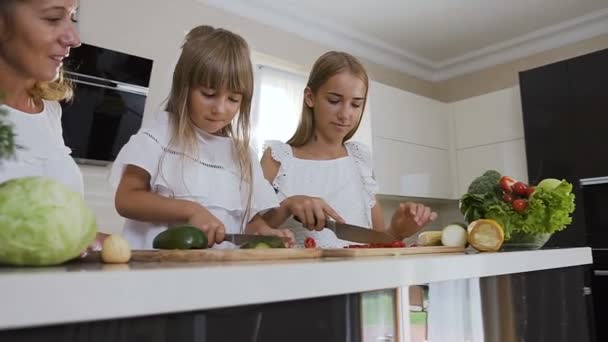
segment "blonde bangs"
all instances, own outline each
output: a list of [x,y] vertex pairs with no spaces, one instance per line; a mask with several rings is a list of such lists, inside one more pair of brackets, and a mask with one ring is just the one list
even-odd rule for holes
[[[201,86],[214,89],[219,89],[224,88],[231,92],[242,94],[244,101],[249,101],[253,95],[253,73],[248,50],[239,49],[228,42],[224,42],[224,46],[218,46],[214,49],[205,49],[199,50],[199,55],[194,62],[192,69],[190,86],[193,87]],[[212,46],[218,44],[214,44],[213,36],[205,39],[205,43]]]

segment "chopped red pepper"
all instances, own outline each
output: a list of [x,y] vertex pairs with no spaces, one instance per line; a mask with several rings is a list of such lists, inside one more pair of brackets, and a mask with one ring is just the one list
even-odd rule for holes
[[304,242],[305,249],[306,248],[316,248],[316,243],[315,239],[311,237],[307,237]]

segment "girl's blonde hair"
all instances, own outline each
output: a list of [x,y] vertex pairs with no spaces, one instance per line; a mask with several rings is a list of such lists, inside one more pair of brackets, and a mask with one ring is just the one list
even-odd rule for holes
[[198,26],[188,33],[182,46],[182,51],[174,71],[171,90],[167,101],[166,110],[169,114],[172,128],[171,145],[182,147],[185,154],[198,155],[198,150],[195,126],[188,110],[188,102],[190,90],[201,86],[213,89],[220,89],[224,87],[228,90],[242,95],[240,112],[235,119],[218,133],[224,136],[231,137],[234,142],[234,157],[238,162],[241,173],[242,183],[246,188],[248,193],[247,207],[243,217],[242,226],[247,223],[250,212],[252,193],[252,161],[249,147],[250,139],[250,115],[254,84],[253,79],[253,71],[248,44],[241,36],[220,28],[214,28],[210,26]]
[[[57,79],[49,82],[41,81],[37,81],[28,91],[29,94],[35,102],[40,102],[41,100],[58,101],[71,99],[73,95],[73,91],[71,82],[63,76],[63,70],[61,70]],[[13,22],[15,20],[15,16],[13,12],[15,5],[20,2],[24,2],[26,0],[0,0],[0,17],[4,22],[4,27],[3,38],[10,37],[10,27],[14,27]]]
[[[332,77],[343,72],[349,72],[363,81],[365,86],[365,96],[361,111],[363,116],[369,85],[369,79],[366,70],[358,59],[351,55],[344,52],[330,51],[319,57],[314,64],[307,83],[307,86],[315,95],[320,87],[328,81]],[[286,143],[297,148],[309,142],[314,136],[315,132],[315,127],[314,108],[309,107],[304,99],[303,103],[301,117],[295,133]],[[361,117],[356,125],[343,139],[343,143],[349,140],[354,135],[358,128],[361,120]]]

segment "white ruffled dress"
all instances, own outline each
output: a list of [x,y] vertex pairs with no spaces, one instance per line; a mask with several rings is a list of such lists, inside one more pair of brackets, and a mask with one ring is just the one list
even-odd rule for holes
[[[233,139],[226,137],[220,137],[197,130],[198,151],[196,155],[184,154],[182,149],[170,143],[171,133],[168,113],[160,112],[154,122],[139,130],[122,149],[116,159],[111,170],[110,181],[114,186],[118,185],[126,165],[135,165],[147,171],[151,177],[150,186],[152,191],[162,196],[193,201],[203,205],[224,224],[227,233],[240,233],[243,229],[241,222],[246,210],[248,193],[242,182],[241,173],[233,152]],[[256,154],[251,150],[253,174],[252,206],[247,222],[256,214],[278,206],[278,200],[271,186],[264,178]],[[123,234],[133,249],[152,248],[152,242],[155,236],[168,228],[168,224],[160,222],[144,222],[126,219]],[[215,248],[233,248],[232,244],[225,242],[220,244]]]
[[[278,193],[280,201],[290,196],[303,195],[322,198],[350,224],[372,228],[371,208],[377,203],[375,196],[378,191],[378,186],[373,176],[371,154],[367,146],[358,142],[350,142],[344,143],[349,156],[331,160],[313,160],[301,159],[294,157],[291,146],[279,141],[269,141],[265,144],[271,151],[272,158],[280,163],[280,168],[273,182],[273,186]],[[327,248],[337,248],[354,243],[339,239],[331,230],[325,229],[321,231],[308,231],[299,223],[291,218],[283,224],[281,228],[289,228],[294,232],[297,246],[302,246],[306,237],[314,238],[318,247]]]

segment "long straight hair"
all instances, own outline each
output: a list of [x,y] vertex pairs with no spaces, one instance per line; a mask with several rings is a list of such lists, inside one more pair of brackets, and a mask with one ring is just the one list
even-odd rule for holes
[[242,185],[245,185],[247,193],[247,204],[242,223],[242,228],[246,224],[251,210],[252,192],[252,160],[249,147],[251,122],[250,115],[254,87],[253,80],[253,69],[250,58],[250,53],[248,45],[242,37],[224,29],[207,26],[198,26],[189,32],[182,47],[182,51],[174,71],[171,90],[167,101],[166,110],[169,114],[172,130],[171,144],[181,147],[186,154],[193,154],[198,153],[198,149],[195,126],[188,110],[188,102],[190,90],[201,86],[209,88],[218,89],[225,87],[230,91],[242,95],[240,111],[233,121],[222,129],[218,134],[233,138],[234,146],[234,157],[238,162],[242,179]]
[[[72,83],[64,77],[63,68],[62,68],[59,73],[58,77],[54,80],[49,82],[41,81],[36,81],[34,85],[28,90],[28,93],[35,102],[40,102],[41,100],[58,101],[71,99],[73,95]],[[14,27],[14,22],[16,18],[14,11],[14,7],[19,3],[25,2],[28,0],[0,0],[0,19],[4,21],[3,30],[0,34],[1,39],[10,39],[10,27]],[[0,41],[0,45],[4,42]]]
[[[368,74],[360,61],[352,55],[344,52],[331,51],[320,56],[314,64],[307,83],[307,86],[314,94],[332,77],[343,72],[348,72],[362,80],[365,86],[365,95],[363,104],[361,117],[354,128],[344,137],[343,143],[349,140],[356,132],[361,121],[367,99],[369,84]],[[302,146],[309,142],[314,137],[315,131],[315,127],[314,108],[309,107],[304,99],[303,102],[301,116],[298,126],[294,134],[286,143],[296,148]]]

